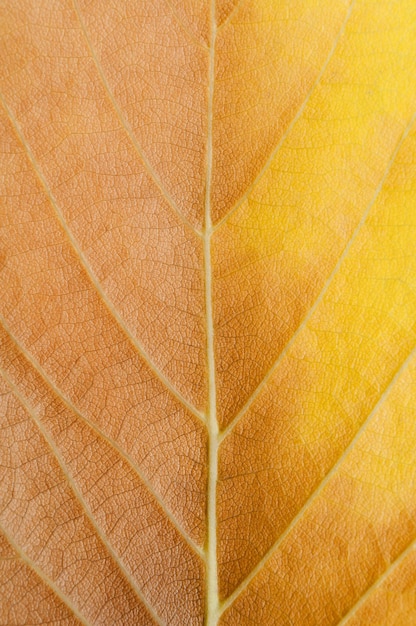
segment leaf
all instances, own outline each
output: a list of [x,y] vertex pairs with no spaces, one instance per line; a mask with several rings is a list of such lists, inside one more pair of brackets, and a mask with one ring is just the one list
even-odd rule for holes
[[283,0],[219,0],[217,4],[187,0],[20,0],[1,2],[1,44],[0,373],[1,420],[0,463],[0,624],[56,624],[297,625],[348,626],[412,624],[416,619],[416,410],[416,211],[416,6],[413,0]]

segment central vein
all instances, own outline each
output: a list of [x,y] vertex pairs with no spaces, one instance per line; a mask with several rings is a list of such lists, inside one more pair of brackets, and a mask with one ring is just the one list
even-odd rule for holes
[[216,405],[213,311],[212,302],[211,238],[212,234],[211,203],[212,153],[213,96],[214,90],[214,57],[216,30],[215,15],[215,0],[211,1],[211,27],[209,69],[208,116],[206,158],[205,213],[204,242],[205,287],[206,309],[207,341],[208,391],[209,392],[207,420],[209,453],[208,464],[208,502],[207,513],[208,521],[206,551],[206,618],[205,622],[206,626],[217,626],[219,615],[219,605],[217,563],[217,537],[216,494],[218,467],[218,438],[219,434]]

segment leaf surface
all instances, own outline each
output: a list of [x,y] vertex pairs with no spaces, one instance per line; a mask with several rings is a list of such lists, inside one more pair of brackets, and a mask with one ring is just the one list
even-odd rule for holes
[[51,624],[323,625],[410,624],[416,615],[416,459],[416,354],[416,7],[413,1],[232,0],[206,1],[2,0],[1,11],[0,220],[0,624]]

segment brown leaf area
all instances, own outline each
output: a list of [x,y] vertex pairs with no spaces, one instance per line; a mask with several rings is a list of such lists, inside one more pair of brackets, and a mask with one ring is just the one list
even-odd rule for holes
[[150,625],[407,626],[416,620],[416,425],[416,213],[413,206],[416,192],[416,8],[412,0],[392,5],[390,0],[216,0],[2,0],[0,10],[0,625]]

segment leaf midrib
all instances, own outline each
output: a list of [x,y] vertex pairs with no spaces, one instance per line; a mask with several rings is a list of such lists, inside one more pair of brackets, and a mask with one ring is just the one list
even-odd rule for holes
[[218,569],[217,558],[217,505],[216,496],[218,476],[218,462],[219,428],[217,416],[216,397],[214,330],[212,286],[211,244],[212,235],[211,196],[213,156],[213,117],[214,95],[215,65],[215,45],[216,35],[215,0],[210,1],[210,44],[208,86],[206,166],[204,240],[204,268],[206,312],[207,346],[208,400],[208,409],[206,418],[208,435],[208,473],[207,496],[207,536],[205,548],[206,574],[205,622],[206,626],[217,626],[219,615]]

